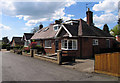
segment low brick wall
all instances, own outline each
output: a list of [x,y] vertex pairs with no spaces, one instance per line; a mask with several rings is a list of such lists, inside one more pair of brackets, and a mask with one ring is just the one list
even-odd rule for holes
[[96,54],[95,57],[95,66],[94,71],[98,73],[102,73],[106,74],[120,77],[120,52],[116,52],[114,53],[110,53]]
[[14,50],[11,49],[10,52],[14,53]]
[[1,51],[7,51],[7,49],[1,49]]
[[22,55],[27,56],[31,56],[30,53],[28,53],[22,52]]
[[59,64],[58,63],[58,61],[56,60],[51,59],[44,57],[43,56],[45,55],[41,56],[37,56],[37,53],[36,55],[35,53],[34,58],[37,58],[42,60],[49,61],[55,63]]

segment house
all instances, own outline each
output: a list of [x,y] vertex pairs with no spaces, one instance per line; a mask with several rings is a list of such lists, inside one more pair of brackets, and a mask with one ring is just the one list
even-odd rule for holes
[[31,38],[34,34],[35,33],[24,33],[22,40],[24,43],[24,47],[28,47],[28,45],[32,42],[30,40]]
[[11,48],[12,47],[19,46],[23,46],[24,44],[23,40],[22,42],[22,37],[13,37],[11,42],[10,43]]
[[113,45],[114,37],[102,30],[94,26],[93,21],[93,12],[88,9],[87,13],[86,11],[87,18],[87,22],[81,19],[73,20],[69,20],[62,24],[54,24],[47,27],[41,29],[34,34],[31,39],[33,39],[37,41],[35,42],[40,42],[40,45],[43,46],[47,54],[48,53],[55,53],[58,51],[56,50],[61,50],[65,52],[64,56],[68,56],[66,55],[72,56],[74,55],[79,58],[89,58],[94,57],[94,53],[98,53],[100,48],[111,48]]

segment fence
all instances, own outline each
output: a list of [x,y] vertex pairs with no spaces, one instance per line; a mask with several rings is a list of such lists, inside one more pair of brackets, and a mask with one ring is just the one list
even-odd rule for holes
[[114,53],[110,53],[96,54],[95,57],[95,68],[93,69],[96,71],[94,72],[107,74],[120,77],[120,52],[116,52]]

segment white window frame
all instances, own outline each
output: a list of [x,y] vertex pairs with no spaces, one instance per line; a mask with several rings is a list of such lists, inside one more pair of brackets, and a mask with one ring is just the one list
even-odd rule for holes
[[[53,26],[53,30],[56,31],[59,31],[57,30],[61,27],[59,26],[61,25],[57,24]],[[55,30],[54,27],[56,27],[57,25],[57,29]]]
[[[62,40],[61,41],[61,49],[64,50],[77,50],[78,47],[77,46],[78,46],[77,39],[64,39]],[[64,41],[67,40],[67,48],[63,48],[62,43],[62,41]],[[71,41],[72,41],[72,49],[69,49],[68,46],[68,42]],[[75,41],[76,42],[76,49],[73,49],[73,41]]]
[[24,47],[28,47],[31,42],[30,40],[26,40],[24,46]]
[[[50,40],[45,40],[45,48],[52,48],[52,41]],[[50,41],[51,43],[49,47],[46,47],[46,41]]]
[[[93,39],[93,41],[95,41],[97,43],[93,43],[93,45],[99,45],[99,42],[98,39]],[[96,41],[97,41],[97,42]]]

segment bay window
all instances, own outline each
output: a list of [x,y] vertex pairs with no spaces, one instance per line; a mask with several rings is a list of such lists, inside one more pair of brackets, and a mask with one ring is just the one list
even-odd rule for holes
[[77,50],[77,40],[62,40],[61,43],[61,49],[66,50]]

